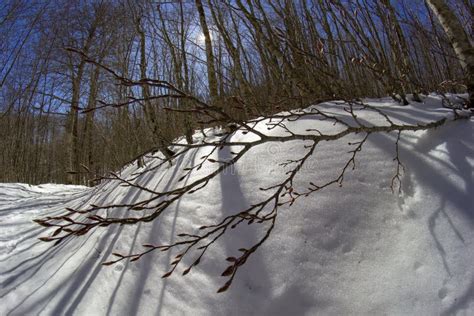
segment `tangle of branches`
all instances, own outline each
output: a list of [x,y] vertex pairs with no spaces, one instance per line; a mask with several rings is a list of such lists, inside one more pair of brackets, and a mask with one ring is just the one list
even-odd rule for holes
[[[245,156],[256,146],[267,143],[281,143],[299,141],[304,148],[304,154],[292,158],[279,165],[286,170],[284,179],[260,190],[264,193],[261,200],[214,223],[199,227],[196,231],[179,233],[177,241],[167,244],[143,244],[142,250],[132,254],[113,253],[114,258],[101,264],[111,265],[124,260],[136,261],[154,251],[177,252],[163,278],[169,277],[181,268],[182,275],[188,274],[192,268],[198,265],[209,249],[229,231],[241,225],[257,225],[261,235],[255,243],[239,249],[239,255],[226,258],[228,265],[220,274],[228,279],[217,291],[222,293],[229,288],[240,269],[271,235],[280,211],[293,205],[297,200],[307,197],[333,185],[342,186],[347,171],[355,168],[357,157],[372,134],[383,133],[395,133],[394,153],[395,169],[392,181],[392,191],[400,190],[402,173],[404,169],[399,153],[399,143],[402,133],[436,128],[446,122],[446,118],[426,123],[414,124],[397,124],[379,108],[367,104],[361,101],[345,101],[338,104],[343,110],[344,116],[331,113],[316,105],[305,110],[293,110],[267,117],[262,117],[246,122],[236,121],[224,108],[207,103],[180,90],[168,83],[149,79],[136,81],[120,77],[105,66],[98,64],[123,84],[130,85],[158,85],[169,90],[169,93],[159,97],[174,98],[187,98],[193,101],[193,106],[183,111],[193,115],[198,115],[208,122],[224,126],[233,121],[233,128],[212,141],[205,139],[194,143],[174,142],[168,145],[175,151],[174,156],[161,162],[158,166],[142,169],[132,177],[122,177],[117,173],[111,173],[106,179],[110,181],[119,181],[122,185],[137,189],[150,194],[149,198],[127,204],[92,205],[86,208],[66,209],[63,215],[34,220],[40,225],[54,229],[51,235],[39,239],[43,241],[58,244],[66,239],[84,235],[99,227],[108,227],[112,225],[130,225],[158,220],[173,204],[186,195],[205,190],[209,182],[233,166]],[[336,171],[332,178],[321,183],[314,181],[302,186],[295,185],[294,180],[310,157],[316,152],[321,143],[339,140],[349,135],[358,135],[360,140],[349,144],[349,157],[341,169]],[[182,170],[184,174],[175,186],[163,191],[156,191],[140,184],[137,178],[144,173],[155,171],[164,164],[172,162],[191,150],[197,150],[201,148],[210,149],[198,162]],[[288,126],[288,122],[300,120],[305,117],[311,117],[315,123],[315,127],[302,133],[293,132]],[[383,124],[375,125],[363,122],[358,116],[362,111],[370,111],[382,119]],[[188,183],[181,181],[204,166],[215,166],[210,171]],[[231,153],[231,158],[227,160],[217,160],[212,158],[213,154],[227,147]],[[253,136],[247,141],[232,141],[232,135],[236,130]],[[332,133],[318,129],[317,122],[331,122],[337,128]],[[106,211],[112,209],[125,209],[127,216],[114,217]],[[262,124],[267,130],[278,129],[283,132],[275,136],[261,131]],[[103,102],[103,106],[126,106],[131,103],[142,101],[138,99],[132,99],[122,104],[108,105]],[[185,257],[190,264],[185,265]]]

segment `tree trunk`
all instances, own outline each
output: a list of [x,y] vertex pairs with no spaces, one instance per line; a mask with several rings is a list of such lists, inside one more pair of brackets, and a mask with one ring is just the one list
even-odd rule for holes
[[140,45],[140,79],[145,82],[141,86],[142,93],[144,105],[143,109],[144,113],[149,125],[153,132],[154,137],[158,148],[163,154],[167,160],[172,161],[170,160],[174,153],[167,148],[167,142],[164,138],[162,131],[157,120],[157,112],[154,108],[150,100],[151,95],[148,84],[145,81],[147,78],[146,44],[145,32],[141,24],[141,18],[136,19],[136,30],[139,35]]
[[211,104],[216,99],[218,95],[218,91],[216,74],[214,62],[214,57],[212,45],[211,37],[208,26],[206,20],[205,12],[201,0],[195,0],[196,5],[199,15],[201,28],[204,36],[205,42],[206,59],[207,67],[208,82],[210,94]]
[[474,49],[470,42],[466,33],[459,20],[444,0],[427,0],[428,4],[438,19],[448,37],[450,42],[453,47],[463,69],[466,73],[466,84],[469,95],[469,107],[474,108]]

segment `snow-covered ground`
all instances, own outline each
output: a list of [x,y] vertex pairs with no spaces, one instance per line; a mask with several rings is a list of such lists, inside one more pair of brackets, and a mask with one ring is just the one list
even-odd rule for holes
[[[356,168],[346,174],[343,186],[332,186],[296,202],[293,206],[281,209],[273,234],[239,271],[230,289],[220,295],[215,292],[226,281],[220,274],[226,266],[225,257],[236,255],[238,248],[257,242],[262,232],[256,224],[231,233],[209,250],[202,263],[184,277],[179,273],[165,279],[160,278],[168,270],[173,254],[156,251],[135,262],[122,261],[113,266],[102,266],[101,262],[110,260],[112,252],[135,253],[143,249],[142,245],[174,242],[178,233],[195,231],[199,226],[213,223],[261,199],[262,193],[258,188],[277,183],[282,179],[284,169],[277,164],[289,159],[297,159],[306,152],[301,141],[263,144],[252,149],[232,170],[215,178],[199,193],[187,195],[156,221],[132,226],[115,226],[97,229],[93,233],[67,240],[55,247],[36,238],[49,235],[51,231],[34,223],[32,219],[61,214],[66,207],[79,208],[92,204],[130,203],[148,197],[148,193],[122,186],[116,181],[110,181],[93,188],[49,184],[37,186],[21,184],[0,184],[0,315],[70,315],[432,315],[474,315],[474,117],[449,122],[438,128],[416,132],[403,132],[400,141],[400,158],[406,169],[401,193],[392,193],[390,186],[397,165],[394,161],[396,133],[371,134],[356,160]],[[337,141],[321,143],[296,179],[295,188],[334,177],[350,156],[348,142],[356,140],[361,136],[347,136]],[[388,99],[368,101],[386,112],[395,123],[414,124],[452,116],[452,111],[442,107],[438,97],[430,96],[425,102],[404,107],[395,105]],[[172,167],[166,166],[146,173],[134,181],[157,191],[167,190],[177,184],[184,168],[203,155],[200,149],[189,152]],[[293,131],[315,128],[331,132],[332,125],[308,117],[286,125]],[[384,120],[375,112],[358,113],[359,120],[383,124]],[[349,116],[339,105],[328,103],[319,107],[340,117]],[[132,178],[137,169],[135,163],[121,171],[121,176]],[[232,141],[244,141],[252,137],[236,131]],[[231,154],[222,149],[214,157],[224,161]],[[148,158],[146,168],[150,170],[157,164],[156,159]],[[124,210],[110,210],[116,217]],[[276,128],[268,133],[279,133]]]

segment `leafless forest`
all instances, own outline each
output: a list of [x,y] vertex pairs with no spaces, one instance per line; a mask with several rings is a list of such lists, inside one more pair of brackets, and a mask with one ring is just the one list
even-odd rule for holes
[[[95,179],[152,149],[161,149],[166,155],[168,143],[182,135],[191,143],[194,131],[207,127],[243,121],[288,109],[300,108],[322,100],[353,100],[363,97],[391,96],[402,104],[419,101],[420,95],[432,92],[472,92],[473,55],[472,50],[472,2],[468,0],[294,0],[193,0],[185,1],[119,0],[5,0],[0,3],[0,176],[0,182],[20,182],[35,183],[54,182],[92,185]],[[203,105],[212,107],[208,113]]]

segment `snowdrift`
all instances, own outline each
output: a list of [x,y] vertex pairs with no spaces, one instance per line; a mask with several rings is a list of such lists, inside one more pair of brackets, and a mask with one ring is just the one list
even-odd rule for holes
[[[474,146],[473,140],[474,117],[452,121],[452,111],[442,107],[439,97],[429,96],[422,105],[398,106],[388,99],[365,100],[370,104],[384,111],[393,122],[404,124],[426,123],[447,117],[448,121],[438,128],[415,132],[403,132],[399,141],[399,156],[405,168],[400,193],[392,191],[391,184],[397,165],[394,159],[397,133],[373,133],[356,157],[355,169],[346,172],[342,187],[333,185],[281,209],[273,231],[269,238],[240,269],[230,289],[220,295],[215,292],[226,281],[220,275],[227,265],[225,258],[236,255],[239,248],[251,245],[261,238],[262,229],[253,224],[231,231],[209,249],[201,263],[185,276],[181,276],[182,269],[168,278],[162,279],[176,253],[155,251],[134,262],[125,260],[109,267],[100,264],[112,258],[112,253],[132,254],[143,250],[143,244],[168,244],[178,240],[177,234],[197,232],[200,226],[212,224],[259,201],[264,193],[259,188],[273,185],[284,177],[285,168],[278,164],[305,154],[303,141],[263,144],[255,147],[234,166],[210,181],[205,188],[178,201],[155,221],[133,225],[117,225],[97,229],[86,235],[68,239],[54,247],[36,238],[51,235],[51,230],[35,224],[34,219],[62,214],[66,208],[80,209],[92,205],[125,204],[148,199],[152,194],[111,180],[93,188],[49,184],[45,185],[0,184],[0,315],[71,315],[316,315],[367,314],[468,315],[474,312]],[[121,170],[120,176],[155,191],[163,191],[192,181],[213,169],[211,163],[179,182],[185,168],[194,165],[206,153],[206,149],[189,150],[171,165],[160,165],[157,153],[148,155],[142,168],[133,163]],[[350,157],[348,143],[360,140],[361,135],[349,135],[336,141],[322,142],[295,179],[295,188],[307,186],[309,182],[323,182],[337,174]],[[301,133],[314,128],[327,133],[336,132],[337,127],[328,122],[305,117],[285,124],[290,130]],[[318,105],[319,109],[342,118],[350,118],[340,101]],[[358,113],[358,119],[371,124],[384,124],[384,120],[376,111]],[[232,134],[232,141],[245,142],[257,137],[237,131]],[[216,161],[230,158],[231,149],[226,148],[213,154]],[[118,207],[101,214],[119,217],[130,211]],[[280,127],[268,130],[264,121],[259,128],[267,133],[285,133]],[[223,136],[209,134],[205,140],[197,132],[196,141],[211,141]]]

